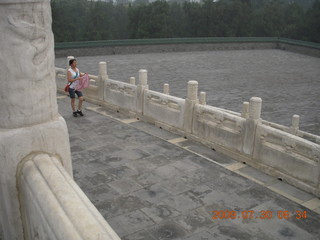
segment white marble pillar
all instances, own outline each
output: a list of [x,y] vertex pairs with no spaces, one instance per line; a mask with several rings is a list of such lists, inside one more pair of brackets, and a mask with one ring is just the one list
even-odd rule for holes
[[130,77],[129,79],[129,83],[133,85],[135,85],[135,77]]
[[204,91],[200,92],[200,96],[199,103],[202,105],[206,105],[206,92],[202,92]]
[[188,84],[187,97],[185,101],[185,105],[184,122],[184,130],[188,133],[192,133],[193,115],[194,105],[198,103],[199,102],[198,97],[198,82],[193,80],[192,80],[188,82]]
[[[254,144],[257,125],[261,123],[261,115],[262,99],[258,97],[252,97],[250,100],[249,107],[249,111],[248,116],[249,116],[246,120],[244,131],[244,137],[243,152],[246,154],[251,156],[253,152],[254,148]],[[245,104],[245,109],[247,106],[247,104]]]
[[145,90],[149,89],[148,82],[147,74],[147,70],[143,69],[140,69],[139,72],[139,82],[137,86],[137,111],[142,114],[143,114],[143,108],[144,94],[144,90]]
[[250,99],[249,110],[249,118],[255,120],[259,120],[261,116],[261,109],[262,103],[262,99],[258,97],[253,97]]
[[249,118],[249,102],[243,102],[242,108],[241,117],[245,118]]
[[163,93],[167,95],[169,95],[169,84],[165,83],[163,86]]
[[292,116],[292,124],[290,128],[290,131],[291,133],[296,135],[298,133],[299,129],[300,120],[300,116],[295,114],[295,115]]
[[99,100],[103,101],[104,99],[104,91],[106,84],[107,79],[108,81],[107,68],[107,63],[103,61],[101,62],[99,62],[99,75],[98,92],[98,96]]
[[4,239],[17,240],[24,239],[22,223],[16,181],[17,166],[22,159],[33,152],[44,152],[56,156],[61,161],[68,173],[72,176],[72,168],[70,156],[70,148],[67,128],[64,120],[58,113],[56,93],[54,58],[54,44],[53,40],[50,0],[0,0],[0,85],[0,197],[0,222],[4,235]]

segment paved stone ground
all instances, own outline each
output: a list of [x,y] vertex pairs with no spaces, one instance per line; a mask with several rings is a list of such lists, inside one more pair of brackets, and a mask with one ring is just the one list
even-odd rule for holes
[[[187,81],[196,79],[199,83],[199,91],[207,92],[207,104],[238,112],[242,110],[242,103],[254,96],[262,98],[262,119],[269,121],[290,126],[292,115],[297,114],[301,116],[300,123],[301,129],[320,136],[320,83],[319,79],[320,73],[320,58],[279,50],[265,49],[267,50],[236,50],[189,52],[157,53],[79,57],[78,62],[80,70],[94,74],[98,74],[98,61],[106,61],[108,66],[108,74],[111,79],[128,82],[130,76],[135,76],[138,83],[138,69],[148,69],[148,82],[150,89],[162,92],[164,82],[170,84],[170,95],[185,98],[187,93]],[[56,58],[56,66],[66,67],[66,58]]]
[[[184,240],[225,239],[297,239],[320,239],[320,199],[245,165],[209,149],[198,143],[185,139],[180,136],[149,124],[92,104],[85,103],[84,117],[73,118],[71,114],[69,99],[61,94],[58,98],[59,112],[67,122],[70,138],[75,180],[104,217],[123,240],[134,240],[179,239]],[[235,219],[213,219],[214,211],[234,211],[237,215]],[[278,219],[277,211],[289,211],[291,217],[287,219]],[[298,219],[297,211],[306,211],[307,218]],[[262,219],[264,214],[259,211],[271,211],[270,219]],[[251,219],[243,219],[242,214],[246,215],[250,210],[254,213]]]

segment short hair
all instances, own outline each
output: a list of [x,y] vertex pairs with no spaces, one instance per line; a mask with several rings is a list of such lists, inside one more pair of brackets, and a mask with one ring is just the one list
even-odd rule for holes
[[73,59],[69,60],[69,66],[71,66],[72,65],[75,60],[76,62],[76,59]]

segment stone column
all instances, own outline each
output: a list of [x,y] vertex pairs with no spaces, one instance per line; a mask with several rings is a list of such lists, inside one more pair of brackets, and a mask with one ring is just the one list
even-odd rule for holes
[[199,103],[202,105],[206,105],[206,92],[200,92],[200,99]]
[[107,63],[105,62],[99,62],[99,74],[98,91],[98,99],[102,101],[105,99],[104,96],[104,91],[105,89],[107,79],[108,81],[107,68]]
[[249,102],[243,102],[242,108],[241,117],[245,118],[249,118]]
[[142,114],[143,114],[143,108],[144,94],[144,90],[145,90],[149,89],[148,85],[147,76],[147,70],[143,69],[139,70],[139,83],[137,86],[137,111]]
[[130,77],[129,82],[130,84],[135,85],[135,77]]
[[295,135],[297,134],[299,130],[300,116],[298,115],[293,115],[292,118],[292,124],[290,128],[290,133],[294,134]]
[[189,133],[192,133],[193,114],[194,106],[199,102],[198,97],[198,82],[193,80],[188,82],[188,88],[187,97],[185,101],[185,105],[184,124],[184,130]]
[[252,97],[250,100],[249,109],[249,118],[255,120],[259,120],[261,115],[261,110],[262,102],[261,98],[256,97]]
[[0,0],[0,7],[0,86],[0,174],[0,221],[5,240],[20,240],[24,238],[17,188],[16,176],[17,166],[22,159],[33,152],[44,152],[57,157],[62,163],[68,173],[72,176],[72,170],[69,141],[67,127],[64,120],[58,113],[56,93],[53,34],[51,28],[51,9],[49,0]]
[[243,152],[248,155],[252,155],[254,147],[255,136],[256,130],[257,125],[261,123],[261,110],[262,102],[261,98],[256,97],[252,97],[250,100],[249,107],[249,116],[246,120],[244,131],[244,137]]
[[163,93],[167,95],[169,95],[169,84],[165,83],[163,86]]

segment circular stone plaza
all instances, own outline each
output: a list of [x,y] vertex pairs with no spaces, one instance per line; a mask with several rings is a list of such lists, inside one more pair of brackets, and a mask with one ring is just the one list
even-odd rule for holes
[[[77,183],[120,237],[125,240],[142,239],[148,240],[165,239],[194,240],[207,239],[231,240],[266,239],[311,239],[320,239],[320,200],[315,196],[294,187],[274,177],[268,175],[200,144],[150,124],[90,103],[85,102],[85,117],[74,119],[70,111],[70,100],[64,95],[58,95],[59,112],[66,120],[69,132],[74,172],[74,178]],[[262,119],[290,126],[292,114],[300,115],[300,129],[319,136],[320,112],[319,94],[320,58],[274,49],[266,50],[234,50],[131,54],[77,57],[79,70],[98,75],[98,62],[106,61],[110,79],[128,82],[130,77],[138,77],[138,69],[147,69],[149,89],[162,92],[164,82],[170,84],[170,95],[185,98],[187,94],[187,81],[192,80],[199,81],[199,91],[205,91],[207,96],[207,104],[238,112],[241,112],[242,103],[254,96],[262,97]],[[66,58],[56,58],[56,66],[66,68]]]

